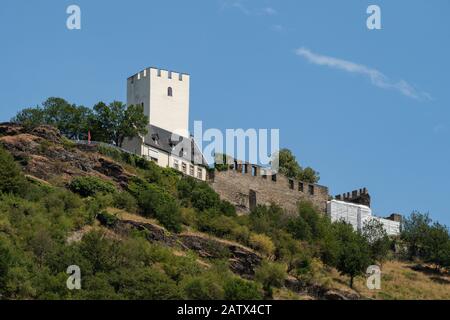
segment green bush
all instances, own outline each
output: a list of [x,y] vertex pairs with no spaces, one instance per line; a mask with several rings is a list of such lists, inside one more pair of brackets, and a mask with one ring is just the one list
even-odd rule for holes
[[97,217],[101,224],[108,227],[114,227],[117,223],[119,218],[104,211],[100,213],[99,213]]
[[260,287],[257,283],[248,281],[237,277],[233,277],[225,282],[224,286],[225,296],[225,300],[259,300],[263,299],[262,291]]
[[22,173],[20,168],[14,161],[14,159],[9,152],[5,151],[1,146],[0,148],[0,192],[5,193],[11,193],[16,194],[23,190],[25,185],[26,185],[26,181]]
[[204,276],[196,276],[186,280],[183,285],[185,294],[188,299],[195,300],[224,300],[224,291],[221,285],[216,281],[212,281],[208,278]]
[[91,176],[87,176],[85,177],[77,177],[73,179],[69,185],[69,189],[73,192],[79,194],[84,197],[93,196],[98,193],[113,193],[116,191],[114,186],[111,182],[107,182],[99,178]]
[[135,212],[137,208],[137,202],[135,198],[129,193],[125,191],[121,192],[118,192],[113,194],[113,201],[114,207],[125,210],[131,213]]
[[172,231],[177,232],[181,232],[181,221],[182,219],[180,209],[175,198],[158,186],[152,184],[148,184],[147,188],[139,193],[138,198],[138,203],[143,215],[150,216],[156,218],[163,226]]

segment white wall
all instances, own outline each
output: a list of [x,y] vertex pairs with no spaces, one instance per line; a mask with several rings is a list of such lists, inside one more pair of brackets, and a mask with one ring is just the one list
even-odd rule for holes
[[332,200],[327,202],[327,213],[330,218],[332,222],[343,221],[348,223],[352,225],[355,231],[357,230],[361,231],[363,227],[365,222],[371,219],[376,219],[382,223],[388,235],[398,235],[400,232],[400,223],[398,222],[373,216],[372,211],[369,207],[362,205],[355,204],[347,202],[335,200]]
[[[180,73],[172,72],[172,76],[169,80],[169,71],[164,70],[160,70],[160,77],[158,69],[154,68],[148,68],[131,77],[127,81],[127,101],[128,105],[144,103],[144,114],[149,116],[149,123],[156,126],[185,137],[189,137],[189,107],[190,76],[183,73],[180,81]],[[168,88],[172,87],[173,97],[168,96]]]

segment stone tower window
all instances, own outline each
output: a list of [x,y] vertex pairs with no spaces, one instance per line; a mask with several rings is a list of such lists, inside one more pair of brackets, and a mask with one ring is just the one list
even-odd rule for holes
[[167,95],[170,97],[174,96],[173,95],[173,91],[172,87],[168,87]]
[[179,77],[179,81],[183,81],[183,76],[180,72]]

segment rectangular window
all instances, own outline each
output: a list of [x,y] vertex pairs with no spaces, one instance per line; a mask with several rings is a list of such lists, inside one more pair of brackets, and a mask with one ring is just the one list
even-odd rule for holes
[[314,195],[315,192],[314,187],[313,185],[309,185],[309,193],[310,195]]
[[202,180],[203,178],[203,170],[200,168],[198,168],[197,171],[197,178]]
[[153,162],[158,163],[158,159],[153,157],[150,157],[150,160]]
[[189,169],[190,171],[189,172],[191,173],[188,173],[192,176],[194,176],[194,166],[192,165],[191,164]]
[[173,167],[174,165],[174,169],[179,170],[179,164],[178,160],[174,160]]
[[187,167],[186,163],[183,162],[182,165],[182,171],[185,175],[187,172]]
[[304,184],[301,182],[299,182],[298,189],[300,192],[304,192]]
[[168,73],[168,79],[172,79],[172,73],[170,70]]
[[179,77],[179,81],[183,81],[183,76],[180,72]]
[[134,84],[134,77],[135,76],[131,77],[130,82],[131,80],[131,84]]
[[289,179],[289,187],[292,191],[294,188],[294,181],[291,179]]
[[157,74],[158,77],[161,77],[161,71],[162,70],[158,69]]

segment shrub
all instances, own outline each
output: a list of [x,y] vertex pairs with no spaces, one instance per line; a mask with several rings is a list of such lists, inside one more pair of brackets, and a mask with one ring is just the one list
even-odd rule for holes
[[13,158],[10,153],[6,151],[0,146],[0,192],[7,193],[11,193],[16,194],[23,190],[26,183],[26,181],[18,165],[15,163]]
[[69,189],[74,192],[84,197],[93,196],[98,193],[115,193],[115,188],[113,184],[109,182],[104,181],[99,178],[91,176],[87,176],[85,177],[77,177],[71,181],[69,185]]
[[248,281],[237,277],[233,277],[225,282],[224,286],[225,296],[225,300],[261,300],[263,297],[262,291],[260,287],[257,283]]
[[217,215],[214,211],[210,210],[210,211],[200,214],[200,215],[197,221],[197,226],[198,230],[204,232],[212,234],[218,237],[223,237],[232,235],[234,230],[236,230],[239,226],[235,220],[229,217],[221,215]]
[[198,276],[196,277],[192,277],[186,280],[183,285],[184,291],[187,298],[193,300],[220,300],[224,299],[224,290],[217,281],[212,281],[204,276]]
[[256,269],[255,275],[255,279],[261,283],[265,292],[267,298],[273,298],[273,286],[278,288],[283,286],[286,275],[285,267],[281,264],[275,263],[264,262],[260,267]]
[[272,257],[274,253],[275,249],[275,246],[272,241],[268,236],[261,234],[254,234],[250,236],[250,240],[249,241],[252,248],[260,252],[264,255],[268,257]]
[[114,227],[117,223],[119,218],[104,211],[100,213],[99,213],[97,217],[101,224],[108,227]]
[[140,192],[138,196],[138,203],[143,215],[155,217],[163,226],[172,231],[177,232],[181,232],[181,216],[180,209],[174,197],[159,187],[151,184],[149,184],[146,190]]
[[125,210],[132,213],[136,211],[137,207],[137,202],[135,198],[129,193],[125,191],[123,192],[118,192],[113,194],[113,201],[114,207]]

